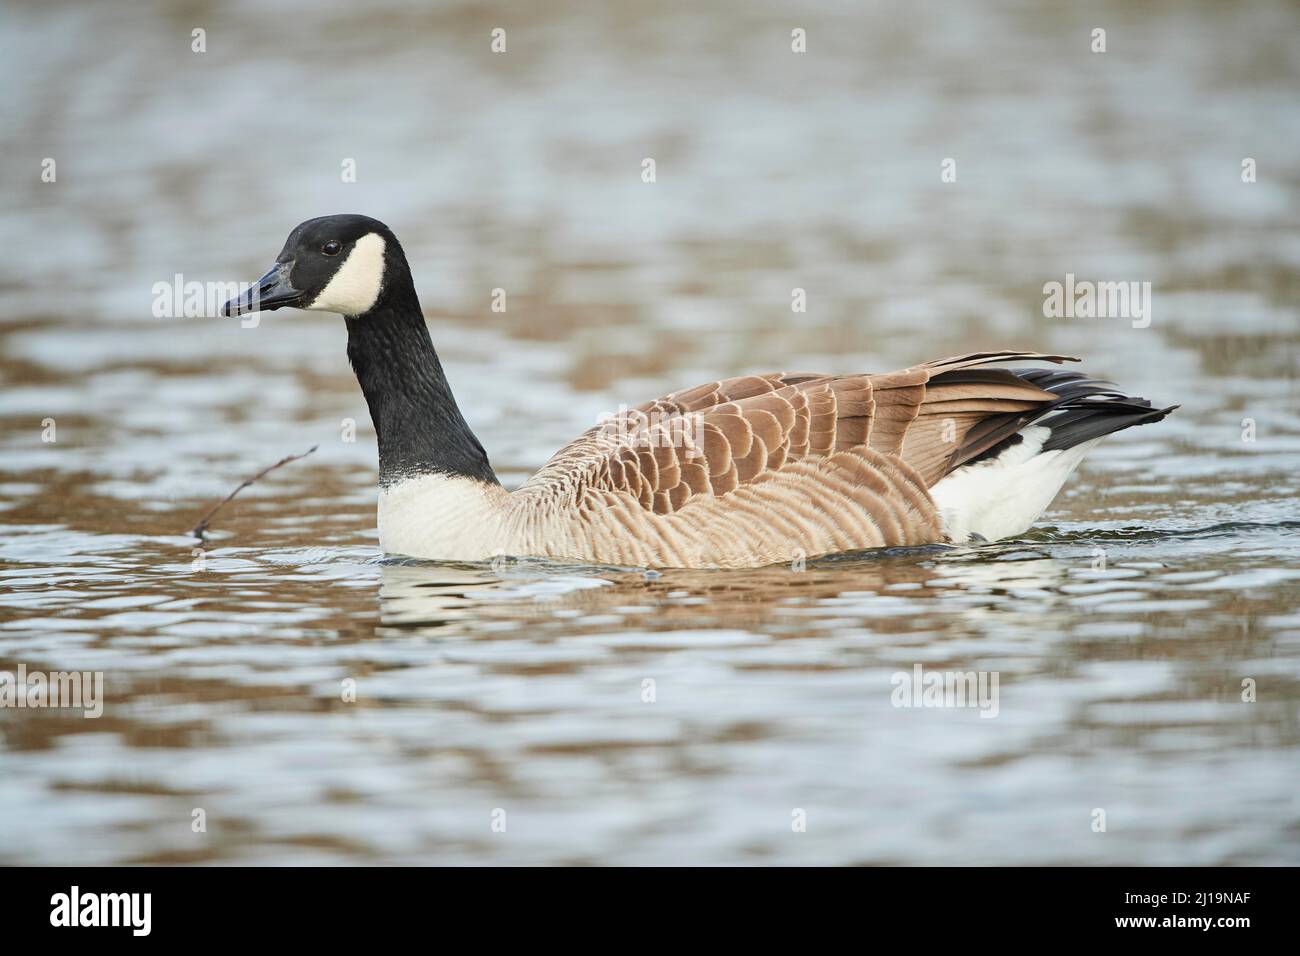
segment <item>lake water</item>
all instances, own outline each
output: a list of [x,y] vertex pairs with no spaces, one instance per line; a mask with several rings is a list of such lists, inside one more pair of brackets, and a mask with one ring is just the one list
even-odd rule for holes
[[[102,671],[104,712],[0,708],[0,863],[511,863],[1300,864],[1300,99],[1300,10],[1290,5],[906,5],[690,4],[433,6],[423,3],[140,4],[9,4],[0,23],[0,239],[0,671]],[[885,370],[980,347],[1028,347],[1085,356],[1087,370],[1180,411],[1103,443],[1026,538],[983,547],[858,555],[752,572],[645,572],[516,561],[454,567],[384,559],[376,546],[374,438],[336,316],[280,311],[245,329],[235,319],[154,317],[155,282],[254,280],[300,219],[347,210],[381,217],[404,239],[434,338],[465,412],[505,483],[515,485],[603,412],[726,374],[776,369]],[[1151,321],[1044,317],[1043,284],[1066,279],[1151,282]],[[998,677],[994,708],[894,706],[915,669]],[[222,508],[202,549],[185,530],[246,476],[317,445]],[[490,52],[493,28],[506,29],[507,52]],[[791,53],[793,29],[807,30],[807,53]],[[806,290],[807,313],[791,312],[792,289]]]

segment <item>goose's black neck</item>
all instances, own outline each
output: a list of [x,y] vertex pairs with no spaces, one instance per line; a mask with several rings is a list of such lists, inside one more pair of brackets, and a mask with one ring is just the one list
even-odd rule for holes
[[363,316],[345,317],[349,335],[348,355],[366,399],[378,438],[380,486],[423,474],[439,473],[499,484],[483,448],[466,423],[456,403],[431,340],[405,262],[389,261],[383,292],[373,308]]

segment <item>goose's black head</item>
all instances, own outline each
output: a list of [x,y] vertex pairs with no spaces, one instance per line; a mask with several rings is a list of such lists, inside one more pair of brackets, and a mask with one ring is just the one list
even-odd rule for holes
[[227,315],[273,310],[288,306],[355,316],[365,315],[384,300],[411,290],[411,278],[403,251],[391,230],[379,221],[362,215],[346,214],[309,219],[294,228],[271,269],[248,291],[227,303],[223,311]]
[[228,316],[291,307],[340,313],[345,317],[348,334],[348,355],[370,410],[378,438],[381,484],[387,485],[421,474],[457,475],[489,484],[498,484],[485,453],[460,413],[429,335],[403,250],[391,230],[379,221],[362,215],[336,215],[306,220],[291,232],[273,266],[255,287],[225,305]]

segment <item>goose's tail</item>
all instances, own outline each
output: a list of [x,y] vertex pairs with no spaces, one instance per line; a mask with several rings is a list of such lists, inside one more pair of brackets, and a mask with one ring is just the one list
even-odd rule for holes
[[957,544],[980,538],[990,541],[1022,534],[1042,515],[1081,460],[1105,436],[1130,427],[1160,420],[1180,406],[1154,408],[1147,399],[1125,395],[1111,383],[1090,378],[1082,373],[1047,369],[1013,369],[1018,377],[1058,396],[1006,438],[946,475],[930,489],[950,540]]

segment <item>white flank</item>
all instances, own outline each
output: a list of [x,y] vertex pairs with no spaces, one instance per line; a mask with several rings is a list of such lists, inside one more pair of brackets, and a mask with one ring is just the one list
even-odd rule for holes
[[504,552],[501,547],[505,540],[502,503],[506,493],[501,487],[466,478],[434,474],[414,477],[379,490],[378,527],[381,547],[385,553],[425,559],[475,561],[488,560]]
[[368,312],[377,301],[382,285],[385,268],[385,239],[376,233],[370,233],[357,240],[346,258],[325,287],[307,309],[334,312],[347,316],[357,316]]
[[939,510],[947,537],[954,543],[966,543],[973,534],[990,541],[1023,534],[1046,510],[1068,477],[1087,453],[1101,438],[1094,439],[1068,449],[1039,453],[1052,431],[1046,426],[1029,426],[1021,431],[1022,440],[995,458],[958,468],[930,489],[931,496]]

